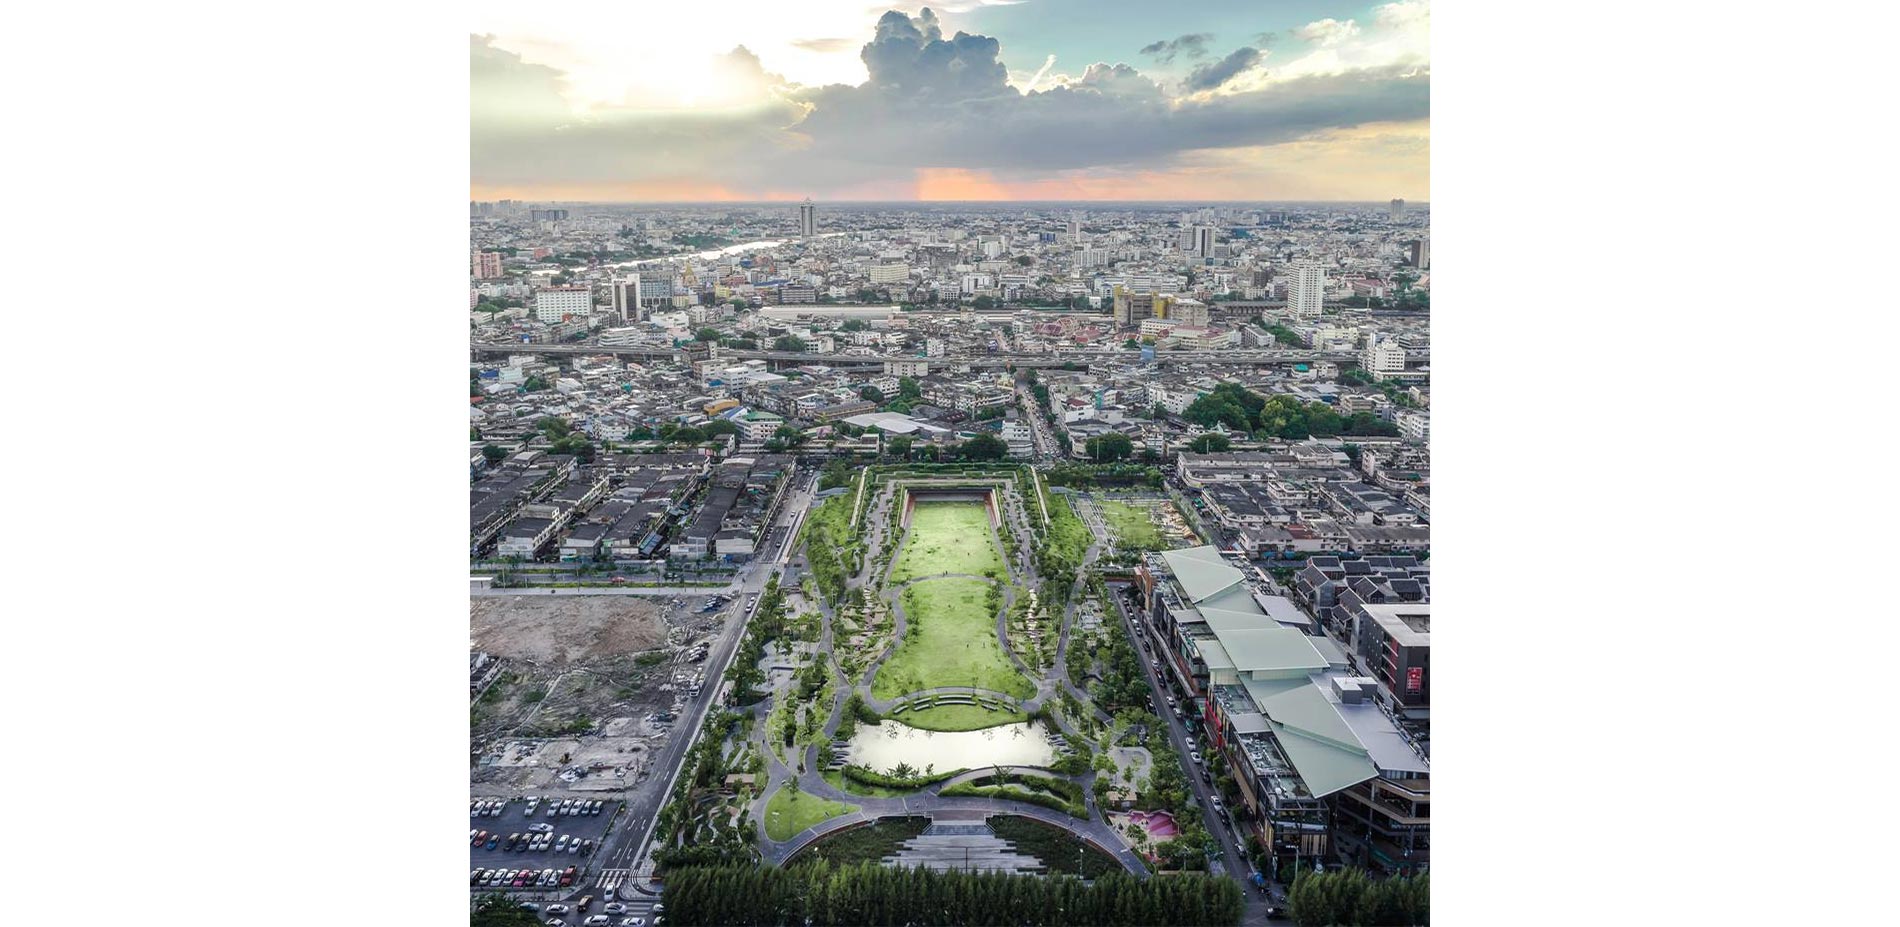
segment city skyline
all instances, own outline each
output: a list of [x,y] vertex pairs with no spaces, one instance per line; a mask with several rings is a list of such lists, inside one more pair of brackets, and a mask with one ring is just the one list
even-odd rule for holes
[[1135,4],[1026,0],[1019,3],[843,4],[715,17],[722,29],[671,29],[673,11],[641,10],[578,18],[501,4],[477,14],[471,39],[471,198],[611,202],[794,203],[806,197],[837,202],[1342,202],[1429,201],[1429,5],[1421,0],[1382,4],[1288,3],[1261,9],[1225,1],[1158,13]]

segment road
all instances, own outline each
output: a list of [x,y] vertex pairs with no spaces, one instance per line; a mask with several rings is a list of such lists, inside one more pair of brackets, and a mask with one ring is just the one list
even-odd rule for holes
[[1036,459],[1045,463],[1061,455],[1057,453],[1058,443],[1042,413],[1041,408],[1028,384],[1019,381],[1016,385],[1016,390],[1023,414],[1031,429]]
[[[1252,887],[1250,877],[1253,869],[1240,849],[1242,844],[1224,814],[1214,813],[1212,800],[1219,791],[1200,776],[1206,765],[1193,763],[1189,758],[1192,751],[1200,751],[1205,761],[1211,752],[1208,747],[1189,735],[1184,724],[1174,711],[1161,710],[1156,712],[1168,726],[1171,741],[1188,768],[1188,782],[1202,810],[1206,828],[1222,846],[1221,865],[1225,866],[1227,874],[1241,883],[1246,907],[1243,916],[1243,924],[1267,924],[1266,913],[1268,898]],[[1165,704],[1166,695],[1174,692],[1172,685],[1161,677],[1151,663],[1157,651],[1155,642],[1146,635],[1147,622],[1135,623],[1126,605],[1125,583],[1111,583],[1109,596],[1136,646],[1140,664],[1158,703]]]

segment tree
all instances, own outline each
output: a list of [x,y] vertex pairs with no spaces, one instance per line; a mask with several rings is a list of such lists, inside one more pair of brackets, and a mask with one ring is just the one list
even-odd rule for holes
[[775,339],[772,344],[772,350],[783,352],[804,352],[807,348],[806,342],[796,336],[786,335]]
[[803,430],[791,425],[781,425],[774,431],[774,438],[786,446],[798,446],[804,444],[808,437]]
[[973,301],[973,307],[979,311],[986,311],[994,308],[996,304],[995,300],[991,297],[986,295],[979,295]]
[[1013,260],[1018,266],[1027,267],[1033,263],[1033,259],[1029,256],[1025,255],[1018,255]]
[[847,332],[856,332],[868,330],[870,326],[868,323],[861,319],[852,318],[847,320],[840,326],[840,330]]
[[912,449],[912,438],[900,436],[889,440],[886,445],[888,452],[899,459],[908,460]]
[[1129,338],[1124,341],[1122,347],[1128,350],[1137,350],[1141,347],[1141,343],[1136,338]]
[[899,377],[899,396],[903,399],[913,401],[921,399],[921,387],[915,379],[910,377]]
[[1112,462],[1128,458],[1133,455],[1133,443],[1128,436],[1115,432],[1111,432],[1085,441],[1085,453],[1093,460],[1100,462]]
[[697,341],[704,342],[718,342],[721,338],[721,334],[716,328],[706,327],[701,329],[697,332],[695,337]]
[[520,902],[501,893],[497,892],[485,895],[476,904],[471,912],[470,927],[537,927],[540,922],[535,912],[523,907]]
[[702,433],[708,437],[732,434],[738,434],[741,430],[738,425],[729,419],[716,418],[699,427]]
[[678,428],[671,433],[669,440],[675,443],[692,444],[703,443],[707,438],[706,434],[698,428],[688,426]]
[[523,385],[523,390],[529,392],[545,390],[549,388],[547,381],[538,375],[528,376]]
[[488,464],[492,465],[498,463],[507,457],[507,451],[497,445],[489,444],[482,448],[481,453]]
[[860,388],[859,395],[861,399],[877,403],[882,403],[884,399],[882,392],[872,385],[866,384]]
[[1004,458],[1008,452],[1008,445],[995,435],[986,433],[980,434],[961,445],[959,449],[959,455],[966,459],[995,461]]
[[1195,453],[1205,454],[1209,453],[1224,452],[1230,449],[1231,442],[1227,435],[1219,432],[1212,432],[1197,437],[1188,443],[1188,448]]

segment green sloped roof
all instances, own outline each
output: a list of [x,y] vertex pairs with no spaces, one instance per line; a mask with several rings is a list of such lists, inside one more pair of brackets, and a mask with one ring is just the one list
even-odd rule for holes
[[1231,630],[1215,630],[1233,660],[1237,670],[1244,673],[1253,672],[1300,671],[1301,675],[1326,668],[1329,662],[1316,650],[1308,636],[1299,631],[1269,622],[1267,627],[1238,628]]
[[1242,572],[1228,564],[1221,558],[1217,549],[1211,546],[1162,551],[1161,556],[1182,588],[1193,602],[1197,603],[1239,582],[1243,577]]
[[1315,797],[1324,797],[1348,787],[1378,777],[1378,771],[1365,754],[1346,750],[1327,742],[1309,737],[1294,728],[1277,723],[1269,715],[1269,726],[1286,756],[1298,772],[1308,791]]

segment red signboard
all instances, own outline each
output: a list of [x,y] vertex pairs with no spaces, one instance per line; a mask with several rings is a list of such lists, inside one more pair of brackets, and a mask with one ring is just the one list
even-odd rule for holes
[[1407,690],[1411,692],[1418,692],[1422,687],[1422,667],[1416,666],[1407,667]]

